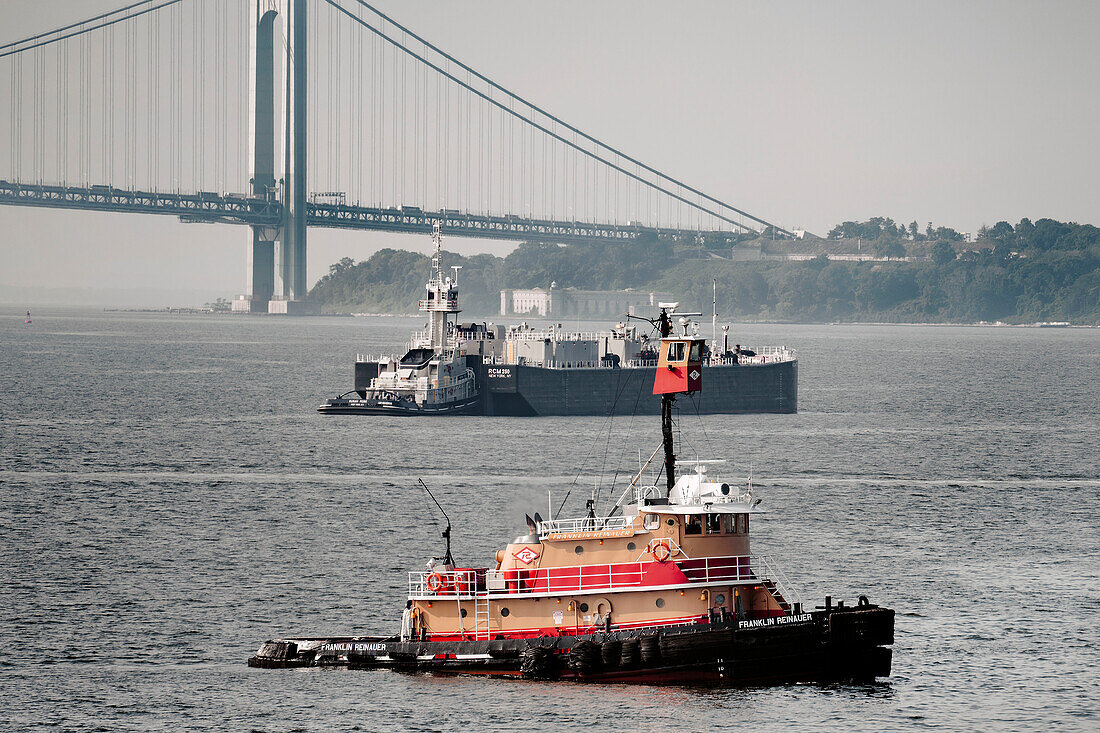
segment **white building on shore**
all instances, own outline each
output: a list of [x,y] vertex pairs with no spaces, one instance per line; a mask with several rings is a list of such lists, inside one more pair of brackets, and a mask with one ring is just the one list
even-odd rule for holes
[[619,318],[628,313],[633,314],[638,307],[656,306],[659,302],[672,300],[672,294],[663,292],[626,290],[620,291],[596,291],[558,288],[552,282],[550,288],[510,289],[501,291],[500,315],[537,315],[542,317]]

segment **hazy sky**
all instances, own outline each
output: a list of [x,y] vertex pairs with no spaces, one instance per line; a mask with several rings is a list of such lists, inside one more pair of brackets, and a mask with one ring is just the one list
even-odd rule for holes
[[[981,225],[1028,216],[1100,223],[1100,87],[1099,2],[637,2],[442,2],[377,0],[378,7],[498,82],[650,164],[768,220],[821,233],[839,221],[880,215],[972,231]],[[245,228],[220,225],[183,225],[171,218],[64,212],[0,207],[0,285],[125,288],[137,285],[239,293],[245,283]],[[122,5],[122,0],[5,0],[0,5],[0,44]],[[312,283],[340,256],[364,259],[378,247],[426,247],[421,238],[312,229],[310,233],[309,278]],[[454,238],[447,245],[462,250],[485,245]]]

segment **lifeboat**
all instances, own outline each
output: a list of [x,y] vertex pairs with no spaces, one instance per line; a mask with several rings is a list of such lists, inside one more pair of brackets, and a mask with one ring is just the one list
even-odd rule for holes
[[[796,681],[869,680],[890,675],[895,611],[871,603],[864,595],[849,605],[826,596],[822,605],[805,606],[773,557],[754,553],[750,545],[751,528],[768,514],[751,483],[734,485],[721,478],[722,460],[678,461],[673,440],[673,404],[677,396],[702,390],[703,338],[674,304],[664,304],[654,323],[660,335],[654,392],[662,401],[662,442],[607,511],[598,513],[590,500],[586,515],[578,517],[528,517],[526,530],[497,552],[484,567],[457,567],[450,552],[450,522],[444,532],[446,551],[423,571],[409,572],[407,598],[395,633],[387,636],[301,637],[265,641],[247,664],[256,668],[340,666],[512,676],[532,679],[664,684],[749,684]],[[673,317],[678,315],[683,334],[673,335]]]

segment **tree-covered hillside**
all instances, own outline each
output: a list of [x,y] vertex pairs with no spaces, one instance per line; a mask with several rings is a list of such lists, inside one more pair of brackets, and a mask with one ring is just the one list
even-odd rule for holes
[[[730,318],[791,321],[1008,322],[1063,321],[1100,324],[1100,228],[1045,219],[982,227],[975,242],[966,243],[954,229],[895,225],[892,219],[877,218],[864,222],[845,222],[830,231],[831,240],[773,242],[769,250],[835,253],[845,240],[861,242],[862,252],[889,258],[915,254],[912,261],[862,262],[831,259],[738,261],[715,258],[712,248],[660,241],[563,246],[525,242],[506,257],[445,255],[446,265],[462,265],[461,284],[464,311],[474,316],[498,313],[500,289],[556,285],[584,289],[650,288],[672,292],[690,306],[709,312],[713,277],[719,284],[719,312]],[[364,262],[341,260],[310,294],[327,312],[412,312],[428,272],[429,258],[410,252],[383,249]]]

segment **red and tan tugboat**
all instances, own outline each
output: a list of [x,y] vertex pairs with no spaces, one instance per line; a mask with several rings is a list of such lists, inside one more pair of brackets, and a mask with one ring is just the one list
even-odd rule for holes
[[[493,564],[478,568],[456,567],[450,551],[450,523],[444,533],[446,552],[424,572],[410,572],[408,598],[397,634],[385,637],[292,638],[265,642],[248,662],[253,667],[347,666],[354,667],[520,676],[525,678],[661,684],[736,684],[787,681],[869,680],[890,674],[895,611],[871,604],[863,595],[855,605],[826,601],[812,610],[803,607],[773,559],[751,553],[749,523],[764,512],[750,484],[742,490],[710,474],[721,461],[679,461],[694,469],[678,477],[673,438],[673,404],[677,394],[700,391],[704,342],[684,317],[679,319],[684,334],[673,335],[673,305],[665,305],[655,323],[661,335],[654,393],[662,399],[662,441],[610,511],[600,517],[590,503],[586,517],[529,519],[527,532],[497,552]],[[655,469],[664,475],[664,487],[643,480],[660,453]]]

